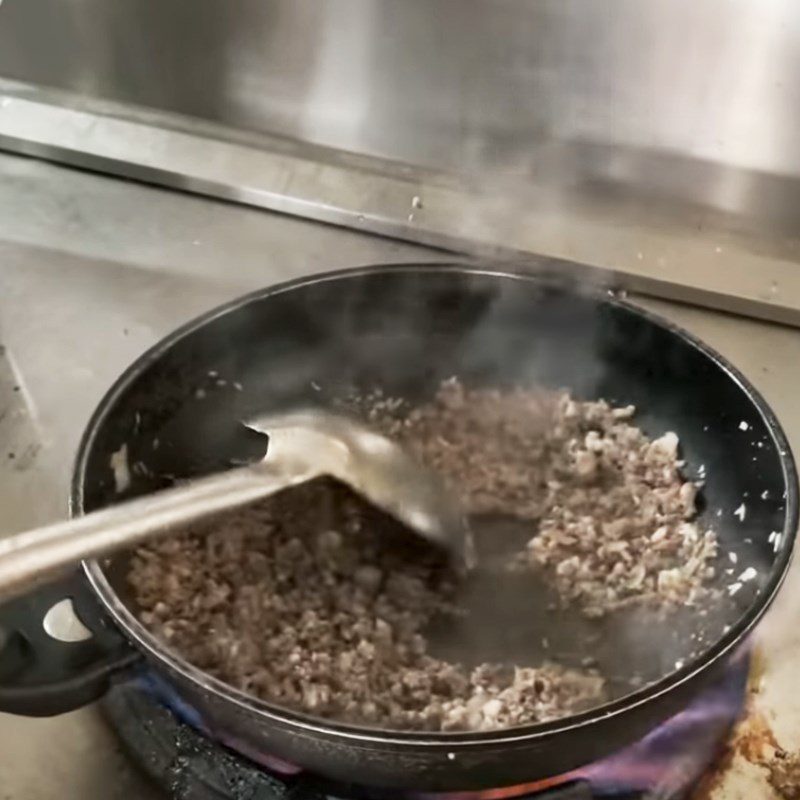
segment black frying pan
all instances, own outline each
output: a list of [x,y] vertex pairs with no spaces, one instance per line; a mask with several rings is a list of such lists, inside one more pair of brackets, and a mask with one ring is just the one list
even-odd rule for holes
[[[0,625],[19,629],[0,659],[0,709],[36,715],[64,711],[102,694],[111,678],[149,668],[166,701],[211,735],[248,756],[267,752],[334,779],[418,790],[460,790],[505,786],[552,776],[601,757],[634,740],[679,709],[721,670],[773,599],[789,563],[798,517],[795,468],[782,431],[765,403],[746,380],[716,354],[679,329],[621,301],[536,278],[455,266],[401,266],[345,271],[263,290],[212,312],[174,333],[135,363],[112,388],[90,422],[80,448],[73,481],[73,511],[93,510],[118,500],[108,460],[124,442],[136,467],[128,495],[148,492],[177,478],[206,472],[263,454],[264,442],[236,424],[254,412],[332,400],[355,387],[420,400],[430,396],[441,380],[456,373],[469,385],[568,387],[576,396],[639,406],[637,421],[652,437],[672,429],[679,435],[690,472],[703,464],[707,475],[702,515],[718,532],[724,549],[738,554],[737,570],[754,567],[758,576],[730,599],[659,622],[639,613],[616,616],[599,628],[573,614],[561,617],[547,610],[546,589],[495,577],[474,580],[465,600],[473,610],[468,628],[433,631],[434,646],[466,660],[494,657],[539,662],[543,636],[548,639],[548,656],[578,663],[589,653],[611,680],[613,700],[600,708],[559,721],[486,734],[424,734],[371,730],[325,721],[260,702],[202,674],[147,634],[126,603],[124,554],[105,566],[87,563],[83,577],[0,610]],[[39,613],[68,590],[96,637],[80,645],[55,644],[42,634]],[[732,513],[743,501],[748,509],[743,521]]]

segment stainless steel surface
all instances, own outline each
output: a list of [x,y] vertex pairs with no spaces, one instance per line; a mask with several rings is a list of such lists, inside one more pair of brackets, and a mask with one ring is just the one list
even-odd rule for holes
[[[0,525],[6,534],[65,516],[70,465],[80,431],[103,391],[129,362],[170,330],[208,307],[254,288],[301,274],[356,264],[437,258],[435,253],[395,242],[214,201],[84,173],[16,157],[0,156],[0,342],[8,348],[0,363]],[[161,797],[123,758],[95,708],[52,719],[30,720],[0,715],[0,785],[7,800],[119,798],[149,800]],[[729,358],[750,377],[776,411],[796,451],[800,453],[800,408],[796,401],[796,366],[800,361],[800,331],[672,303],[641,301],[694,332]],[[779,743],[790,749],[800,747],[800,697],[795,688],[800,636],[796,622],[800,607],[800,562],[796,561],[790,578],[759,633],[766,656],[761,692],[753,697],[754,708],[768,718]],[[719,800],[772,797],[763,770],[738,758],[720,779],[712,796]],[[699,252],[684,267],[701,269],[717,259],[713,249]],[[600,258],[609,258],[609,239],[598,235],[595,244]]]
[[[189,6],[177,1],[118,0],[111,6],[101,0],[5,0],[0,17],[0,75],[73,92],[197,116],[243,130],[262,131],[342,149],[423,164],[460,168],[466,163],[500,163],[536,171],[547,166],[532,148],[549,143],[585,142],[683,154],[690,159],[780,174],[797,174],[800,169],[798,59],[798,12],[793,0],[750,2],[671,0],[443,0],[227,0],[196,0]],[[733,201],[740,187],[719,185],[712,192],[724,203]]]
[[103,0],[6,0],[0,11],[0,75],[7,79],[0,97],[0,147],[439,247],[535,263],[543,256],[571,259],[594,267],[579,278],[619,284],[628,290],[800,325],[800,279],[796,267],[800,196],[800,145],[794,132],[800,119],[800,12],[791,0],[752,2],[669,0],[351,0],[195,0],[190,9],[176,1],[117,0],[111,9]]
[[[285,414],[250,422],[247,426],[269,435],[269,451],[261,462],[216,474],[65,521],[0,538],[0,601],[14,598],[50,582],[67,569],[84,561],[134,546],[151,538],[171,535],[178,527],[254,502],[326,474],[347,485],[377,507],[400,519],[408,528],[452,554],[460,562],[465,561],[466,535],[464,516],[436,476],[414,462],[398,444],[346,418],[316,410],[298,414]],[[127,487],[131,467],[127,462],[127,445],[114,455],[125,462],[113,465],[121,492]]]
[[[800,326],[800,274],[795,263],[799,252],[796,237],[800,184],[763,174],[717,174],[717,168],[683,164],[683,156],[622,153],[585,145],[548,147],[544,171],[531,180],[527,170],[450,176],[438,170],[408,166],[265,136],[245,135],[199,121],[84,100],[74,109],[74,99],[6,82],[0,84],[0,147],[392,237],[537,267],[544,263],[575,278]],[[625,186],[594,172],[611,164],[620,176],[664,176],[683,187],[677,194],[655,195],[637,179]],[[703,199],[707,187],[735,184],[740,202],[722,208]],[[571,259],[589,268],[546,259]]]

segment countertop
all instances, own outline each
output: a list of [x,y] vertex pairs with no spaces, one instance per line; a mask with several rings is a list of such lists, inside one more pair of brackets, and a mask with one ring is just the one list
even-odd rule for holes
[[[70,465],[82,428],[106,388],[126,365],[168,332],[204,310],[255,288],[309,273],[371,263],[449,259],[441,252],[299,219],[13,156],[0,155],[0,343],[6,350],[0,357],[0,533],[8,533],[66,516]],[[0,715],[0,799],[7,800],[114,798],[152,800],[160,795],[124,759],[96,707],[50,719],[26,719]],[[800,405],[795,398],[796,370],[800,360],[800,330],[671,303],[636,300],[694,332],[734,362],[767,398],[784,426],[796,452],[800,454]],[[800,629],[795,623],[800,606],[800,569],[796,561],[787,584],[758,634],[765,665],[752,705],[785,749],[800,748],[800,694],[793,688],[795,668],[800,661]],[[711,794],[720,799],[771,797],[764,770],[736,751]]]

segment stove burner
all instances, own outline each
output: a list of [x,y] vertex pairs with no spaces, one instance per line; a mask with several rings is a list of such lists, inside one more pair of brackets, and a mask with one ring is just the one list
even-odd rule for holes
[[[259,754],[257,764],[216,743],[195,729],[199,722],[193,709],[181,704],[173,695],[169,699],[174,711],[169,711],[153,697],[163,692],[160,682],[146,679],[115,687],[103,701],[107,716],[136,762],[175,800],[336,800],[371,796],[363,787],[331,785],[282,760]],[[731,663],[723,678],[707,689],[685,709],[632,745],[606,759],[549,780],[497,790],[443,794],[415,793],[412,800],[494,800],[523,797],[539,800],[646,800],[680,800],[686,796],[718,754],[741,711],[745,697],[749,663],[749,656],[742,652]],[[373,792],[372,797],[402,797],[396,792]]]

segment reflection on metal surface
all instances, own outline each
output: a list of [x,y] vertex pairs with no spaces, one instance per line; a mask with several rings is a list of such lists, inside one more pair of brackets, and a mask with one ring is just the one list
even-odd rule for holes
[[800,118],[796,3],[791,0],[748,2],[676,0],[392,0],[195,0],[189,5],[175,1],[116,0],[112,5],[102,0],[13,0],[4,6],[0,35],[0,75],[75,92],[215,120],[233,128],[268,132],[347,150],[440,167],[484,162],[541,167],[530,148],[544,142],[588,142],[678,152],[695,159],[784,174],[800,172],[800,145],[795,134]]
[[800,322],[799,230],[800,224],[800,39],[800,13],[792,0],[749,2],[673,0],[353,0],[196,0],[189,6],[172,0],[156,3],[139,0],[13,0],[1,8],[0,72],[7,80],[0,98],[0,144],[5,148],[439,247],[535,264],[531,254],[560,257],[606,270],[579,273],[581,278],[623,284],[628,289],[790,323]]
[[[750,213],[724,216],[682,201],[638,203],[600,182],[572,191],[547,182],[535,187],[496,175],[481,182],[267,137],[230,137],[217,128],[183,119],[112,113],[112,107],[78,110],[26,95],[24,88],[5,85],[0,90],[0,146],[8,149],[388,236],[533,268],[558,270],[576,279],[792,324],[800,324],[800,272],[792,260],[799,254],[796,242],[780,233],[776,214],[769,224]],[[752,208],[766,208],[768,196],[785,215],[795,214],[794,184],[767,180],[752,196]],[[675,185],[691,185],[692,169],[681,173],[666,161],[660,174],[673,175]],[[577,169],[582,159],[562,159],[564,169]],[[628,165],[644,167],[652,161],[630,157]],[[586,150],[585,163],[594,163]]]

